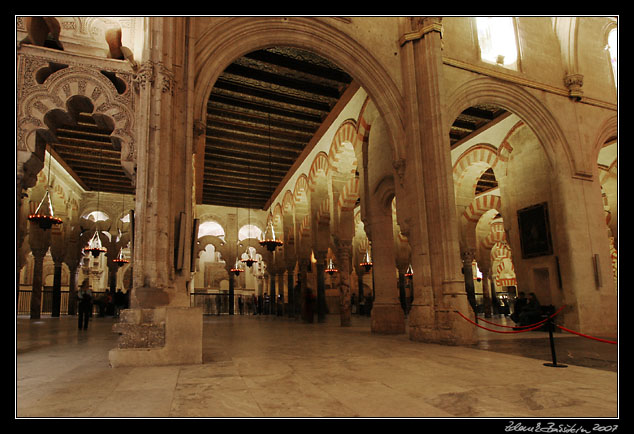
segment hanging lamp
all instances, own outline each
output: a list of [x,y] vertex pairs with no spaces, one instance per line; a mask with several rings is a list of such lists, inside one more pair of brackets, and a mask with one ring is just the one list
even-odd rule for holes
[[[263,234],[263,238],[259,242],[262,246],[266,247],[268,251],[273,252],[278,247],[283,245],[283,242],[277,238],[274,230],[273,223],[273,217],[271,213],[269,220],[266,230]],[[270,121],[270,113],[268,116],[268,125],[269,147],[269,188],[271,192],[271,200],[273,197],[273,192],[271,178],[271,144]]]
[[94,258],[98,257],[102,253],[107,251],[103,246],[100,239],[98,234],[98,230],[95,230],[95,232],[88,244],[88,247],[85,247],[83,250],[84,253],[91,253]]
[[49,163],[47,185],[45,194],[35,212],[27,217],[29,221],[36,223],[41,229],[45,230],[50,229],[53,225],[62,224],[62,219],[54,216],[51,197],[49,192],[50,180],[51,157],[53,157],[49,151]]
[[237,257],[234,266],[230,271],[234,273],[235,277],[236,276],[240,275],[241,272],[244,272],[244,270],[241,265],[240,261]]
[[370,249],[366,250],[365,255],[363,260],[360,264],[360,266],[364,267],[365,271],[368,272],[369,272],[373,265],[370,255],[369,250]]
[[413,276],[413,269],[411,264],[409,264],[407,269],[404,275],[409,279],[411,280]]
[[[253,256],[252,254],[249,246],[248,245],[245,253],[247,254],[247,259],[241,259],[241,262],[246,264],[249,268],[250,267],[257,261]],[[250,165],[248,165],[247,168],[247,174],[248,172],[247,181],[247,191],[249,191],[250,183]],[[250,214],[250,206],[246,209],[248,209],[248,226],[249,235],[251,235]]]
[[[96,258],[102,253],[107,251],[103,246],[101,242],[100,238],[98,234],[99,231],[97,217],[95,217],[95,232],[88,244],[88,246],[83,249],[83,253],[91,253],[94,258]],[[99,162],[98,179],[98,183],[101,183],[101,153],[100,155]],[[101,191],[97,190],[97,205],[96,209],[99,210],[100,206],[99,207],[100,192]]]
[[[123,253],[123,248],[120,248],[119,252],[117,256],[113,261],[115,263],[120,267],[121,267],[127,263],[131,262],[130,261],[126,259]],[[122,217],[125,209],[125,197],[122,193]],[[121,234],[121,229],[118,229],[119,233],[118,241],[120,240],[122,233]]]
[[328,262],[328,265],[326,269],[325,268],[325,272],[332,276],[334,273],[338,272],[338,270],[334,265],[332,258],[330,258]]
[[123,254],[123,249],[121,248],[117,257],[112,261],[115,263],[120,267],[130,262],[129,260],[125,259],[125,258]]
[[[234,273],[236,277],[237,276],[242,272],[244,272],[244,270],[238,257],[237,258],[237,253],[239,240],[237,241],[236,242],[236,258],[235,263],[233,267],[230,271]],[[239,238],[238,233],[238,208],[236,208],[236,237]]]

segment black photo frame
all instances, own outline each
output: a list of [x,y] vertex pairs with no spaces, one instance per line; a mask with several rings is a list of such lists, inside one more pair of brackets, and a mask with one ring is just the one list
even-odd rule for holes
[[549,221],[548,204],[545,202],[524,208],[517,211],[521,249],[523,258],[532,258],[542,256],[553,255],[553,249]]

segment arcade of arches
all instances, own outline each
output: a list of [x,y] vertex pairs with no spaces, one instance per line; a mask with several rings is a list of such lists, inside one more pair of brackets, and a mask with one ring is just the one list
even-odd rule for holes
[[[48,36],[64,45],[62,50],[28,39],[27,18],[17,17],[16,207],[17,293],[32,318],[40,318],[46,288],[52,287],[52,315],[75,314],[73,300],[81,282],[88,278],[94,292],[122,289],[130,300],[113,332],[121,333],[121,345],[110,352],[111,366],[201,363],[203,307],[193,301],[196,293],[225,294],[233,315],[238,298],[269,295],[281,314],[307,322],[306,293],[314,294],[316,323],[326,314],[338,314],[343,328],[359,310],[359,300],[367,300],[373,333],[408,334],[411,340],[457,345],[473,343],[473,326],[456,314],[489,316],[505,311],[519,291],[535,293],[542,305],[565,306],[559,316],[564,326],[591,335],[616,336],[618,307],[617,76],[610,36],[616,25],[615,17],[509,17],[506,23],[516,43],[497,53],[495,27],[484,32],[474,17],[152,17],[120,18],[62,17],[48,21],[62,24]],[[353,77],[345,95],[261,209],[205,203],[201,199],[208,98],[219,76],[237,57],[269,47],[294,47],[325,58]],[[83,124],[85,114],[104,132],[108,146],[90,149],[91,138],[64,139],[64,123]],[[120,23],[124,53],[117,59],[98,38],[110,22]],[[45,198],[63,222],[45,230],[27,219]],[[284,244],[270,252],[258,242],[270,225]],[[81,173],[72,160],[86,160],[101,148],[99,164]],[[83,254],[83,248],[96,240],[106,249],[102,255]],[[164,337],[154,343],[147,334],[150,329]],[[241,260],[250,257],[258,261],[247,267]],[[68,304],[60,307],[61,294],[67,294]],[[251,176],[252,185],[268,181]],[[370,269],[359,265],[371,257]],[[330,263],[338,272],[324,273]]]

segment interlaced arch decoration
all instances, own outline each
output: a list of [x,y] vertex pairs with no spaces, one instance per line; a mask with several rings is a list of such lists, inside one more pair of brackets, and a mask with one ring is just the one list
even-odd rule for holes
[[107,124],[112,127],[111,139],[114,147],[121,150],[121,163],[124,170],[134,183],[136,158],[134,127],[134,93],[131,87],[132,75],[118,70],[115,75],[125,85],[125,89],[121,94],[111,80],[98,69],[71,63],[44,75],[40,71],[50,69],[51,59],[35,56],[20,56],[17,117],[20,121],[17,126],[17,152],[36,153],[42,152],[36,146],[37,134],[46,141],[54,143],[58,141],[49,119],[54,118],[74,121],[74,115],[71,101],[79,96],[88,100],[92,106],[92,116],[98,124]]

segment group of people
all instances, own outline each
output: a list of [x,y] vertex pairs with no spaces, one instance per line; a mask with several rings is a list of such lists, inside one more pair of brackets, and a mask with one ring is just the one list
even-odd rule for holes
[[541,316],[542,312],[540,304],[536,296],[533,292],[530,292],[527,298],[524,292],[519,292],[518,297],[515,302],[514,311],[510,316],[512,320],[520,326],[525,326],[537,323],[537,322],[541,321]]
[[108,314],[118,317],[122,309],[126,309],[129,304],[128,293],[123,293],[121,288],[114,293],[107,291],[99,297],[95,298],[90,288],[88,279],[84,279],[77,295],[78,307],[78,328],[81,330],[86,330],[88,326],[89,320],[92,317],[93,305],[97,305],[99,309],[99,316],[102,317]]

